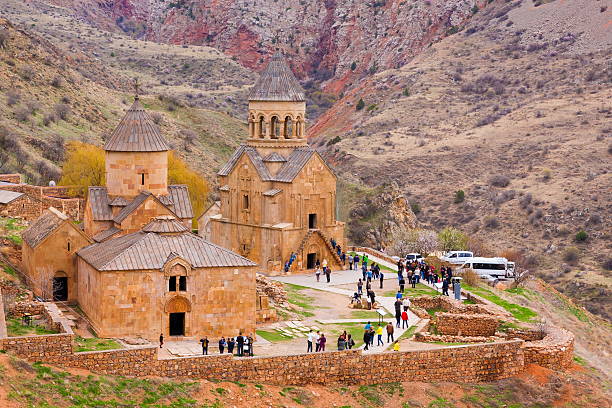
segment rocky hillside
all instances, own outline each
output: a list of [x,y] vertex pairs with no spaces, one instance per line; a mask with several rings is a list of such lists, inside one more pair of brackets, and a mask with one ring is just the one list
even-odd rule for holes
[[[100,49],[116,56],[117,61],[112,63],[96,56],[97,52],[89,48],[98,32],[94,31],[73,42],[60,41],[70,26],[48,14],[24,13],[24,5],[16,1],[1,4],[3,15],[10,15],[22,23],[18,28],[10,20],[0,19],[0,133],[0,172],[22,172],[30,182],[41,183],[58,179],[67,140],[81,140],[100,145],[116,125],[131,102],[133,95],[132,78],[138,75],[146,94],[143,101],[177,151],[199,171],[210,178],[246,135],[245,123],[223,112],[229,104],[215,106],[215,96],[209,93],[204,97],[215,110],[199,108],[186,97],[179,99],[176,88],[181,87],[183,92],[191,92],[183,83],[161,84],[165,72],[182,59],[216,68],[209,71],[210,76],[219,77],[232,69],[245,70],[218,52],[206,47],[193,47],[187,50],[177,46],[166,46],[167,58],[157,58],[154,44],[147,47],[143,42],[123,43],[120,38],[109,46],[99,45]],[[241,84],[222,94],[221,100],[226,101],[233,92],[244,93]],[[141,61],[149,61],[147,68],[137,69],[137,57]]]
[[478,13],[457,33],[432,46],[403,67],[377,74],[346,95],[314,125],[311,131],[313,140],[344,173],[372,187],[387,181],[397,182],[409,198],[423,227],[440,228],[451,225],[491,243],[492,253],[499,254],[509,248],[522,250],[538,263],[537,271],[558,288],[580,300],[589,310],[611,317],[610,286],[610,219],[612,198],[610,164],[612,150],[610,101],[612,97],[609,30],[605,29],[611,14],[600,3],[591,1],[550,2],[535,8],[531,1],[496,1]]
[[401,0],[324,0],[308,1],[288,0],[281,3],[274,0],[236,1],[172,0],[153,1],[137,0],[106,1],[82,0],[52,0],[56,4],[65,6],[96,26],[116,31],[121,30],[137,38],[167,43],[208,45],[236,58],[242,65],[258,70],[274,49],[279,46],[291,57],[293,65],[300,68],[297,73],[304,79],[308,78],[326,82],[326,89],[339,93],[348,85],[357,84],[361,78],[378,71],[403,65],[424,48],[461,24],[487,2],[472,0],[429,0],[425,1]]

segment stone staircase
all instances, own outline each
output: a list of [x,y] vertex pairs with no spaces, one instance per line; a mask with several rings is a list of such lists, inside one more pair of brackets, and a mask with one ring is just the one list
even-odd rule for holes
[[[306,244],[313,234],[318,234],[324,242],[331,254],[334,259],[338,264],[342,265],[342,259],[337,255],[336,251],[331,244],[330,240],[321,230],[317,229],[309,229],[303,238],[298,248],[294,253],[300,253],[304,248]],[[293,267],[294,263],[290,263],[289,268],[289,272],[296,269]]]
[[333,247],[331,243],[331,240],[327,238],[327,237],[322,231],[318,230],[313,230],[317,233],[318,233],[325,243],[329,250],[332,254],[333,258],[337,261],[339,265],[342,265],[342,261],[340,257],[338,256],[336,251]]

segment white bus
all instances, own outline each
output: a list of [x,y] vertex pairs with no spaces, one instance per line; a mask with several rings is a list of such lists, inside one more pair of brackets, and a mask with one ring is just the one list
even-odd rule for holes
[[493,277],[495,278],[502,279],[514,277],[514,269],[515,265],[514,262],[509,262],[506,258],[500,257],[491,258],[479,257],[474,257],[466,260],[457,271],[460,272],[470,269],[483,278]]

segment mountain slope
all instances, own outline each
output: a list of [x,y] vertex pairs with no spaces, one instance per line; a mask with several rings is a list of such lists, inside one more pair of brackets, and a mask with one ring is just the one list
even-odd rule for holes
[[[508,248],[519,249],[539,260],[538,272],[562,291],[570,293],[589,309],[608,318],[612,315],[610,296],[610,220],[612,196],[612,178],[609,165],[612,152],[610,101],[612,97],[609,30],[605,29],[610,14],[591,1],[553,2],[534,8],[530,1],[510,3],[495,2],[479,13],[459,32],[432,46],[402,68],[377,74],[346,95],[311,128],[312,139],[342,171],[372,186],[387,181],[396,181],[421,213],[417,216],[423,227],[440,228],[451,225],[491,243],[495,255]],[[465,200],[455,204],[457,190],[465,191]],[[585,241],[575,239],[581,229],[587,233]],[[363,100],[363,109],[357,109],[359,99]]]

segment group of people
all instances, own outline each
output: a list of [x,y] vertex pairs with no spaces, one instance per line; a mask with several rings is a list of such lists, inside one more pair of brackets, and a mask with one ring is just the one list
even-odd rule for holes
[[[244,335],[241,333],[235,337],[222,337],[218,342],[218,346],[219,354],[223,354],[227,351],[228,354],[234,354],[234,350],[236,350],[236,355],[240,357],[245,356],[253,356],[254,354],[253,348],[254,341],[253,337]],[[203,337],[199,341],[201,345],[203,355],[208,355],[210,342],[207,337]],[[159,339],[160,343],[160,348],[162,348],[164,343],[164,337],[162,332]]]
[[[430,284],[442,282],[442,287],[443,295],[449,296],[448,291],[453,274],[451,267],[442,266],[439,274],[432,265],[428,265],[424,260],[409,262],[401,259],[397,262],[399,290],[403,293],[406,282],[406,279],[413,289],[414,289],[421,279]],[[406,278],[404,278],[404,271],[406,274]]]
[[[325,351],[327,340],[324,333],[317,331],[310,330],[307,336],[307,353],[313,352],[313,345],[314,347],[314,352],[321,352]],[[356,345],[351,335],[344,331],[339,337],[337,341],[337,346],[339,351],[350,349]]]

